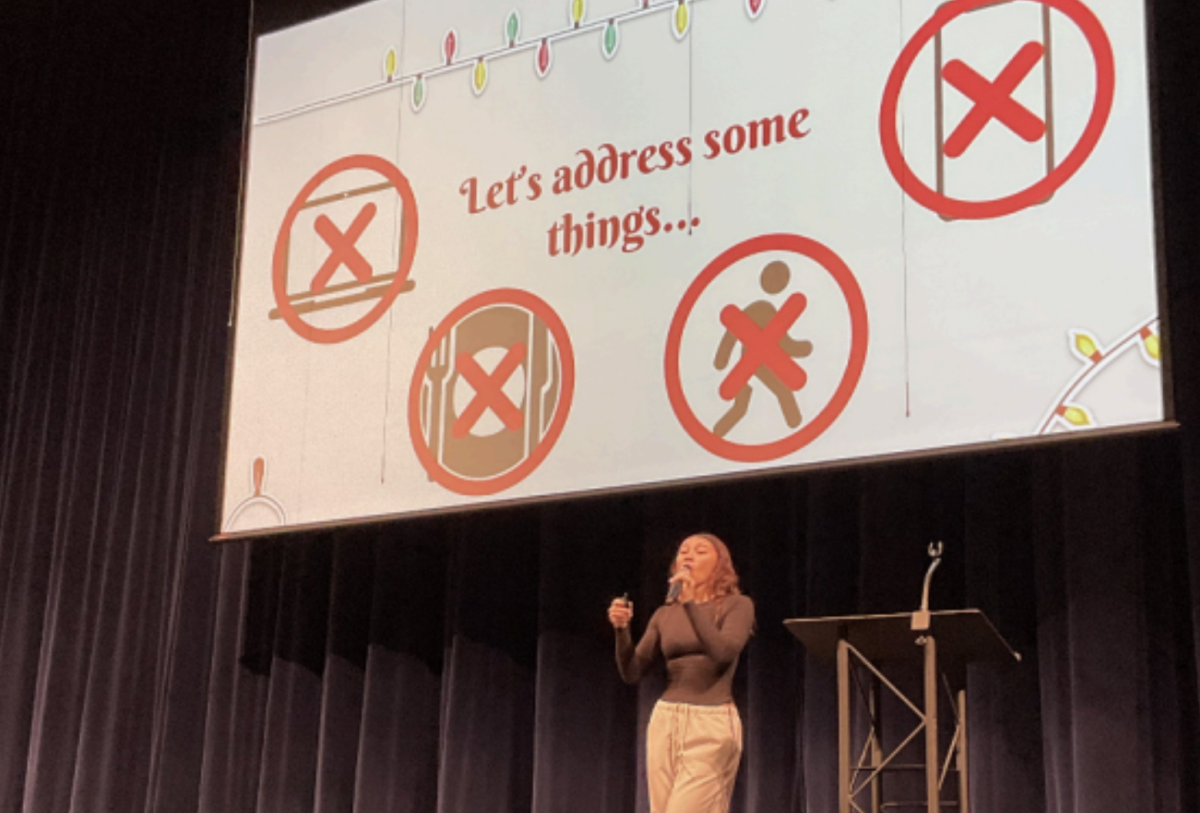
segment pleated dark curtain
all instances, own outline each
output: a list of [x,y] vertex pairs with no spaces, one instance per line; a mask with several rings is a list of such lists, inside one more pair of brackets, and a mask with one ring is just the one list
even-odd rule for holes
[[196,810],[204,744],[220,556],[204,543],[213,526],[222,415],[226,323],[238,196],[239,124],[245,12],[234,4],[100,3],[6,0],[0,10],[0,676],[0,811]]
[[642,624],[660,597],[672,548],[684,533],[706,528],[728,539],[760,620],[735,684],[748,741],[734,809],[754,813],[837,810],[833,672],[810,660],[779,623],[793,616],[912,610],[919,601],[927,541],[943,539],[948,555],[934,582],[934,607],[981,607],[1024,657],[1021,664],[970,672],[974,809],[1058,813],[1200,810],[1200,237],[1194,223],[1200,210],[1200,81],[1190,60],[1200,9],[1179,0],[1155,2],[1164,236],[1179,431],[1000,454],[976,455],[405,522],[213,548],[233,248],[235,241],[246,3],[234,0],[187,4],[126,0],[117,5],[10,0],[0,12],[0,621],[0,811],[551,813],[645,811],[641,735],[661,680],[630,689],[617,680],[604,610],[611,597],[629,591]]
[[900,611],[918,606],[925,559],[922,540],[943,539],[950,551],[935,581],[935,607],[983,607],[1024,657],[1021,665],[973,668],[971,679],[975,801],[979,810],[1069,811],[1192,810],[1200,780],[1191,588],[1178,488],[1161,486],[1180,465],[1175,437],[1097,442],[1030,454],[926,463],[418,522],[226,551],[242,604],[217,637],[239,642],[243,669],[210,699],[224,719],[217,741],[211,728],[206,749],[239,755],[206,778],[206,786],[230,795],[210,809],[357,811],[645,811],[640,735],[662,683],[630,689],[617,679],[604,609],[612,596],[628,591],[640,609],[661,601],[663,576],[681,529],[708,528],[730,539],[759,613],[759,630],[747,650],[736,688],[748,744],[734,809],[746,811],[836,811],[836,711],[832,670],[809,660],[779,622],[794,616]]

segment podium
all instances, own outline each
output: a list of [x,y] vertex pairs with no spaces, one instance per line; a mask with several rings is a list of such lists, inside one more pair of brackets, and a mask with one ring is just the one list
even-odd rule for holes
[[[926,578],[926,599],[918,612],[786,620],[784,624],[818,660],[837,664],[839,813],[874,813],[903,808],[938,813],[947,808],[969,813],[969,800],[966,666],[978,662],[1009,662],[1021,660],[980,610],[927,611],[928,582]],[[882,688],[890,690],[918,719],[916,726],[891,752],[884,754],[881,718]],[[884,801],[884,775],[905,771],[924,773],[925,801]],[[870,723],[867,738],[857,762],[852,763],[852,683],[856,684]],[[919,697],[908,697],[887,674],[890,670],[920,660],[922,683]],[[946,692],[954,722],[953,734],[943,757],[939,742],[939,682]],[[896,759],[920,735],[924,733],[924,762],[904,765]],[[950,773],[957,774],[957,801],[942,801],[942,790]]]

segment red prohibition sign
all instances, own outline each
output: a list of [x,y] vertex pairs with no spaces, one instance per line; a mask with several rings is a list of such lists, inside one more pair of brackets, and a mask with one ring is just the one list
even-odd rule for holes
[[[575,374],[573,352],[565,326],[555,311],[545,302],[529,292],[518,289],[496,289],[475,295],[458,305],[434,328],[417,361],[410,387],[408,417],[411,442],[420,463],[434,481],[453,492],[470,496],[485,496],[503,491],[522,481],[545,460],[563,430],[572,403]],[[561,369],[561,382],[557,406],[549,427],[525,459],[508,471],[488,479],[467,479],[447,470],[433,454],[421,429],[421,386],[435,351],[449,332],[470,315],[491,305],[513,305],[525,309],[545,324],[554,340]],[[513,348],[509,348],[504,358],[490,376],[477,367],[463,376],[471,383],[473,377],[483,385],[458,421],[470,418],[464,434],[479,416],[466,413],[487,408],[490,401],[511,404],[499,389],[518,365],[512,362]],[[505,421],[505,410],[501,405],[500,418]]]
[[904,47],[886,83],[880,113],[880,138],[885,160],[893,176],[911,198],[924,207],[951,219],[989,219],[1011,214],[1046,200],[1075,174],[1092,153],[1105,129],[1113,103],[1115,91],[1115,64],[1111,44],[1100,21],[1081,0],[1027,0],[1058,10],[1074,22],[1083,34],[1092,52],[1096,69],[1096,96],[1089,119],[1078,142],[1064,160],[1033,185],[1008,196],[985,201],[966,201],[941,194],[918,179],[909,166],[900,145],[897,130],[897,113],[900,93],[906,78],[918,55],[940,30],[962,15],[982,7],[994,4],[995,0],[953,0],[941,6]]
[[[289,207],[280,228],[273,255],[273,291],[280,315],[297,334],[313,343],[330,344],[343,342],[360,334],[376,322],[390,307],[401,291],[412,267],[418,236],[418,217],[415,197],[407,180],[397,167],[385,159],[372,155],[350,155],[334,161],[320,170],[305,184]],[[356,321],[338,328],[321,328],[306,322],[297,312],[289,300],[287,290],[288,256],[291,233],[297,217],[317,189],[332,177],[351,170],[373,171],[388,181],[400,196],[402,204],[402,233],[404,238],[398,267],[390,285],[375,305]],[[368,203],[370,215],[365,208],[344,235],[331,223],[318,219],[319,231],[333,252],[319,272],[314,286],[322,289],[337,266],[328,267],[335,256],[347,264],[361,281],[360,254],[351,246],[374,214],[374,205]]]
[[[739,462],[753,463],[774,460],[798,451],[824,433],[842,413],[857,386],[864,368],[867,353],[869,328],[865,299],[854,275],[842,259],[825,245],[806,237],[790,234],[769,234],[749,239],[732,247],[716,257],[688,287],[671,321],[666,345],[664,373],[669,401],[676,416],[689,436],[708,451],[720,457]],[[851,326],[850,350],[846,368],[830,400],[818,414],[792,434],[768,443],[755,445],[736,443],[716,435],[698,419],[687,400],[680,376],[680,353],[683,331],[700,296],[715,279],[734,264],[751,256],[769,251],[790,252],[813,260],[834,278],[848,306]]]

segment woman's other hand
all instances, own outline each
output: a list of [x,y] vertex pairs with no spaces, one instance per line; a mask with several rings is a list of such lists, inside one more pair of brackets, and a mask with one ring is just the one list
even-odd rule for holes
[[633,616],[633,603],[623,598],[616,598],[610,605],[608,612],[608,618],[613,627],[618,630],[627,628]]

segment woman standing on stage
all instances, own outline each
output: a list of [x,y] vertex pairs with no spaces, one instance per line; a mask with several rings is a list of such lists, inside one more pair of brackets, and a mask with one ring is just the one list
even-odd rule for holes
[[738,580],[727,546],[713,534],[696,534],[682,541],[670,571],[671,598],[654,612],[640,641],[634,647],[629,627],[633,614],[632,604],[622,599],[614,600],[607,613],[616,633],[616,651],[618,670],[626,683],[636,683],[662,654],[667,669],[668,687],[654,708],[647,730],[647,771],[651,813],[727,813],[742,751],[742,725],[732,697],[732,684],[739,656],[754,628],[754,603],[738,589]]

